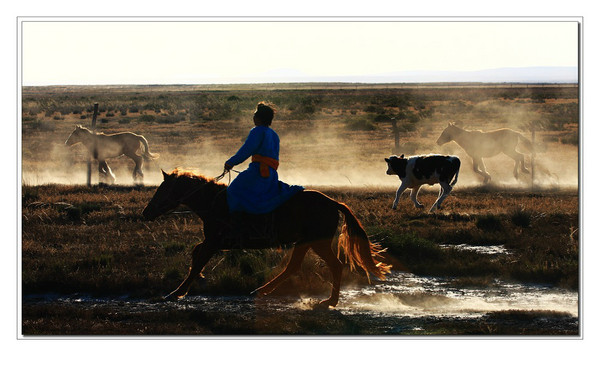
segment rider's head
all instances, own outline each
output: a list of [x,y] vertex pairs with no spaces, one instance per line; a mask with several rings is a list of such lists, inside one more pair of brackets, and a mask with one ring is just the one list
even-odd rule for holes
[[257,125],[263,125],[270,126],[275,112],[271,106],[264,102],[260,102],[257,106],[256,110],[254,114],[254,123]]

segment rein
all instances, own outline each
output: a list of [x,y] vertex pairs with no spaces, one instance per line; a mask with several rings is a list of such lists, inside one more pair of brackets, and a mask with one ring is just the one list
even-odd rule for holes
[[[192,189],[191,191],[179,198],[173,201],[178,205],[182,204],[184,201],[191,197],[198,192],[209,185],[210,183],[206,183]],[[242,172],[232,169],[230,170],[224,170],[222,174],[214,178],[214,180],[218,182],[220,180],[227,174],[229,174],[229,180],[228,185],[231,181],[231,176],[230,171],[233,171],[237,173],[241,173]],[[153,204],[158,206],[159,210],[163,208],[157,204]],[[174,184],[171,188],[171,189],[174,188]],[[171,192],[171,190],[169,190],[169,195]]]
[[222,174],[214,178],[214,180],[218,182],[219,181],[227,174],[229,175],[228,186],[231,182],[231,173],[229,172],[233,171],[239,174],[241,172],[234,169],[229,170],[225,169]]

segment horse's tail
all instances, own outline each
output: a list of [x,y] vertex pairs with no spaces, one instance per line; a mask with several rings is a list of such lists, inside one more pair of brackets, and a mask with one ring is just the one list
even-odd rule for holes
[[139,139],[143,146],[142,156],[147,160],[157,159],[159,156],[158,154],[154,154],[149,151],[149,145],[144,136],[138,135]]
[[455,168],[454,178],[453,179],[450,184],[452,186],[453,186],[457,183],[458,179],[459,172],[461,163],[459,158],[458,157],[454,157],[454,159],[452,159],[452,163]]
[[343,249],[346,257],[346,261],[350,266],[351,271],[355,269],[357,265],[365,271],[370,282],[369,273],[380,279],[384,279],[386,274],[389,272],[392,266],[377,260],[382,259],[381,254],[383,251],[379,245],[370,241],[363,227],[347,205],[338,202],[338,210],[343,213],[345,219],[338,240],[338,258],[340,258],[340,254]]

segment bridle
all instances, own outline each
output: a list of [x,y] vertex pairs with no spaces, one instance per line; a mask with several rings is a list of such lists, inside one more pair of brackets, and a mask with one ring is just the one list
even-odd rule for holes
[[[210,185],[210,182],[206,182],[201,185],[194,188],[190,191],[177,199],[168,201],[168,204],[159,204],[155,202],[151,201],[148,204],[149,207],[153,207],[154,210],[162,211],[165,207],[171,203],[175,204],[173,208],[165,210],[165,212],[175,209],[178,206],[198,192],[209,185]],[[230,171],[233,171],[237,173],[241,172],[236,170],[230,169],[232,170],[224,170],[222,174],[214,178],[215,181],[219,181],[227,174],[229,174],[229,180],[228,185],[231,181],[231,176]],[[175,186],[174,182],[166,193],[167,196],[170,196]]]

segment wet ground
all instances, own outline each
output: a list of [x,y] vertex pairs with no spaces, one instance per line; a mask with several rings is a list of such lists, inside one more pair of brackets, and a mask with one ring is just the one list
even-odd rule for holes
[[363,287],[346,287],[342,292],[338,306],[334,309],[317,308],[317,298],[271,296],[259,298],[252,296],[189,296],[177,302],[166,302],[160,299],[134,299],[126,297],[96,298],[83,295],[42,295],[25,297],[23,301],[23,335],[126,335],[194,336],[199,335],[234,336],[245,335],[258,336],[339,336],[368,335],[372,336],[413,335],[579,335],[578,296],[576,292],[546,286],[517,284],[495,281],[484,287],[457,287],[455,280],[415,276],[411,274],[395,272],[386,281]]

